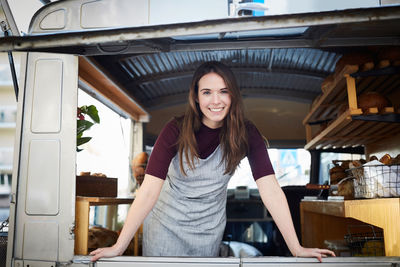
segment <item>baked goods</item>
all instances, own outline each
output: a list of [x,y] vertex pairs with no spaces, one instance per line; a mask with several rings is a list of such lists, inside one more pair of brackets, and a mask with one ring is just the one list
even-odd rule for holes
[[374,107],[378,108],[379,111],[385,107],[387,107],[391,106],[391,104],[389,100],[381,94],[376,92],[368,92],[361,94],[358,98],[358,107],[362,109],[363,112],[368,112],[368,109]]
[[118,233],[114,231],[101,227],[96,226],[90,228],[88,234],[88,250],[92,250],[103,247],[107,247],[111,246],[115,244],[118,238]]
[[345,160],[343,161],[342,162],[341,167],[345,170],[349,169],[350,168],[349,165],[351,161],[349,160]]
[[330,178],[330,184],[337,184],[339,181],[347,176],[344,169],[340,166],[335,166],[329,170]]
[[368,161],[372,161],[377,160],[379,159],[377,157],[373,155],[373,156],[370,157]]
[[353,199],[354,197],[354,187],[353,180],[351,179],[345,179],[338,184],[338,195],[340,196],[344,196],[344,199]]
[[339,72],[347,65],[362,65],[368,62],[373,62],[374,60],[373,56],[371,54],[365,53],[354,52],[352,53],[344,54],[338,61],[335,68],[335,72]]
[[135,156],[132,162],[134,166],[139,166],[147,163],[148,158],[148,154],[145,152],[141,152]]
[[80,172],[80,176],[88,176],[103,177],[107,177],[106,175],[102,173],[98,173],[84,172]]
[[145,173],[145,169],[147,162],[148,158],[148,154],[145,152],[140,152],[132,161],[132,171],[134,178],[135,176],[136,182],[140,185],[141,185],[144,179]]
[[390,155],[389,154],[385,154],[385,155],[381,157],[379,161],[384,164],[387,165],[391,165],[391,161],[392,159]]
[[100,177],[105,177],[103,178],[107,177],[105,174],[101,173],[94,173],[92,174],[91,175],[91,176]]
[[400,154],[399,154],[394,158],[392,158],[391,163],[391,165],[400,165]]

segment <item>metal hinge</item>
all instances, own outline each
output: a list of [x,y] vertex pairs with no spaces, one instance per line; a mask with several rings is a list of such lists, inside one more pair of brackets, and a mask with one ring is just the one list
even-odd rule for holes
[[14,193],[10,194],[10,203],[11,203],[15,204],[16,202],[16,195],[17,194]]
[[69,227],[69,232],[70,238],[68,239],[73,240],[75,239],[75,223],[71,223],[73,224]]

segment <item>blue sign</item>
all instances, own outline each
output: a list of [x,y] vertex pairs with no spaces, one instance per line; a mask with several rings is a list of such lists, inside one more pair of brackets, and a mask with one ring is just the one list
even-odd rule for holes
[[292,166],[294,167],[298,165],[297,151],[293,149],[287,149],[283,150],[280,150],[280,155],[279,159],[280,161],[279,163],[280,167],[284,168],[287,167]]

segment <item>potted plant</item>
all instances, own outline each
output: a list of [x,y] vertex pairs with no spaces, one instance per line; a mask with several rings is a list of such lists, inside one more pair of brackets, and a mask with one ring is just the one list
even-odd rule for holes
[[[96,107],[93,105],[87,106],[85,105],[77,108],[77,153],[83,150],[79,148],[78,147],[81,145],[86,143],[90,141],[92,137],[83,137],[83,132],[91,128],[95,123],[100,123],[100,119],[98,115],[98,111]],[[92,120],[86,120],[87,116],[88,117]],[[86,117],[84,116],[87,115]]]

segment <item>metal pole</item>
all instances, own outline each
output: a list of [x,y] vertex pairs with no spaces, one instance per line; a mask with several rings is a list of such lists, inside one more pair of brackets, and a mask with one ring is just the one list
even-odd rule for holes
[[[15,93],[16,97],[16,101],[18,102],[18,94],[19,90],[17,78],[16,74],[14,61],[13,59],[12,52],[10,51],[8,51],[8,56],[10,67],[12,77],[14,88]],[[5,21],[1,21],[1,29],[3,30],[5,38],[9,36],[8,28],[7,25]]]

